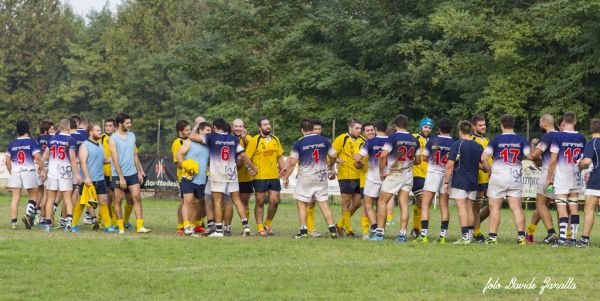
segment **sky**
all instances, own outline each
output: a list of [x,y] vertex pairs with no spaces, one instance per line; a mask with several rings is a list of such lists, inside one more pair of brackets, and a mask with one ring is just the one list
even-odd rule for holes
[[75,13],[85,17],[88,12],[93,9],[100,11],[108,1],[111,11],[115,11],[117,6],[117,5],[121,4],[122,0],[60,0],[64,3],[69,3],[73,9]]

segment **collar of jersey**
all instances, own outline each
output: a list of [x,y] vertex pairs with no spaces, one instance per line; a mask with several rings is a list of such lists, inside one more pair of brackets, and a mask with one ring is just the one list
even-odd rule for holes
[[438,137],[443,138],[452,139],[452,137],[450,136],[446,136],[438,135]]
[[311,134],[307,134],[303,137],[314,136],[318,134],[313,133]]
[[[394,133],[400,133],[409,134],[407,131],[397,131]],[[418,135],[420,135],[419,133]]]
[[66,134],[61,132],[57,134],[65,136],[72,136],[70,134]]
[[387,135],[383,136],[377,136],[379,135],[375,136],[375,138],[388,138],[388,136]]
[[578,131],[569,131],[565,130],[562,132],[567,133],[578,133]]
[[32,139],[29,137],[19,137],[16,139]]
[[503,133],[500,135],[516,135],[516,133],[512,132],[514,133]]

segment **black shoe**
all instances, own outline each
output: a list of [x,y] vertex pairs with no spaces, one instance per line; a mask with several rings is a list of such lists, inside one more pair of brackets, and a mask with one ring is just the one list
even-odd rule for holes
[[475,241],[478,243],[485,243],[486,241],[486,239],[484,235],[480,233],[476,236],[475,237]]
[[294,234],[293,238],[298,239],[308,238],[308,234],[306,233],[299,233],[295,235]]
[[553,247],[557,247],[570,246],[570,243],[566,240],[560,238],[559,237],[553,245]]
[[547,244],[547,245],[556,243],[557,239],[558,241],[558,236],[556,234],[552,234],[543,239],[541,243],[543,244]]
[[585,248],[589,247],[589,241],[585,241],[585,242],[581,240],[579,240],[578,242],[577,240],[576,248]]
[[33,224],[33,218],[30,216],[25,215],[22,219],[22,221],[25,225],[26,229],[31,229]]

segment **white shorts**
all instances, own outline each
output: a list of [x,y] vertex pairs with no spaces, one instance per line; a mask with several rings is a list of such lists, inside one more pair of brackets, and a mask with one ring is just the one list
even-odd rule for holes
[[426,176],[423,190],[435,193],[445,193],[444,190],[444,174],[429,172]]
[[548,187],[547,182],[547,170],[542,170],[542,174],[540,176],[537,187],[537,194],[545,196],[551,199],[555,199],[555,195],[552,193],[548,193],[547,190]]
[[328,191],[328,186],[327,182],[323,183],[303,183],[302,179],[298,178],[294,191],[293,196],[297,201],[301,201],[303,202],[310,203],[313,199],[320,202],[327,201],[329,200]]
[[15,171],[10,174],[7,184],[7,188],[30,189],[39,187],[37,186],[38,179],[38,174],[33,170],[27,170],[25,171]]
[[363,194],[372,198],[378,198],[379,196],[382,183],[376,183],[372,181],[367,178],[365,182],[364,191],[363,189]]
[[583,186],[581,174],[580,172],[561,172],[557,170],[554,176],[554,195],[567,195],[571,193],[580,193]]
[[586,189],[584,195],[587,196],[593,196],[600,197],[600,190]]
[[477,196],[477,191],[468,191],[456,188],[451,188],[449,197],[453,199],[468,199],[474,201],[476,200]]
[[393,173],[387,176],[384,180],[381,187],[381,191],[392,194],[395,194],[402,190],[410,193],[412,189],[413,183],[413,174],[411,170],[400,173]]
[[[208,201],[212,201],[212,187],[211,182],[210,180],[206,182],[205,189],[205,200]],[[231,201],[231,197],[228,191],[223,194],[222,201],[227,201],[225,202]],[[238,192],[239,190],[239,183],[238,185]],[[219,191],[214,191],[217,192]]]
[[497,174],[492,173],[488,186],[487,194],[488,198],[500,198],[502,199],[506,197],[516,197],[520,198],[522,195],[522,184],[520,178],[517,182],[512,176],[508,176]]
[[73,183],[71,178],[63,179],[56,179],[48,178],[46,181],[46,187],[48,190],[55,191],[59,191],[64,192],[73,191]]

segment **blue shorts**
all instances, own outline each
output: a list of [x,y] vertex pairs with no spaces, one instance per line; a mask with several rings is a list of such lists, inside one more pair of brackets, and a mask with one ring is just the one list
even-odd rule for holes
[[[105,180],[101,180],[99,181],[93,181],[91,182],[95,189],[97,195],[106,195],[107,193],[107,188]],[[79,194],[81,197],[82,193],[82,189],[79,189]],[[82,182],[82,188],[84,184]]]
[[266,192],[270,190],[275,191],[281,191],[281,185],[279,179],[269,179],[267,180],[255,180],[253,181],[254,189],[256,192]]
[[[137,173],[129,176],[124,176],[124,177],[127,187],[139,184],[139,181]],[[113,176],[112,179],[112,183],[111,187],[114,189],[118,188],[120,189],[119,181],[119,177],[117,176]]]
[[196,184],[189,180],[185,178],[181,180],[180,187],[181,194],[183,195],[192,193],[196,198],[200,199],[204,198],[205,186],[205,184]]
[[239,192],[242,193],[246,193],[250,194],[254,192],[254,188],[252,180],[247,182],[239,182]]
[[360,184],[360,180],[356,179],[357,180],[338,180],[340,191],[343,194],[359,194],[361,193]]
[[419,177],[413,177],[413,183],[412,192],[414,193],[420,190],[423,190],[425,182],[425,178]]
[[105,186],[111,190],[111,191],[115,189],[112,186],[111,181],[111,177],[109,176],[105,176],[104,179],[105,182]]

